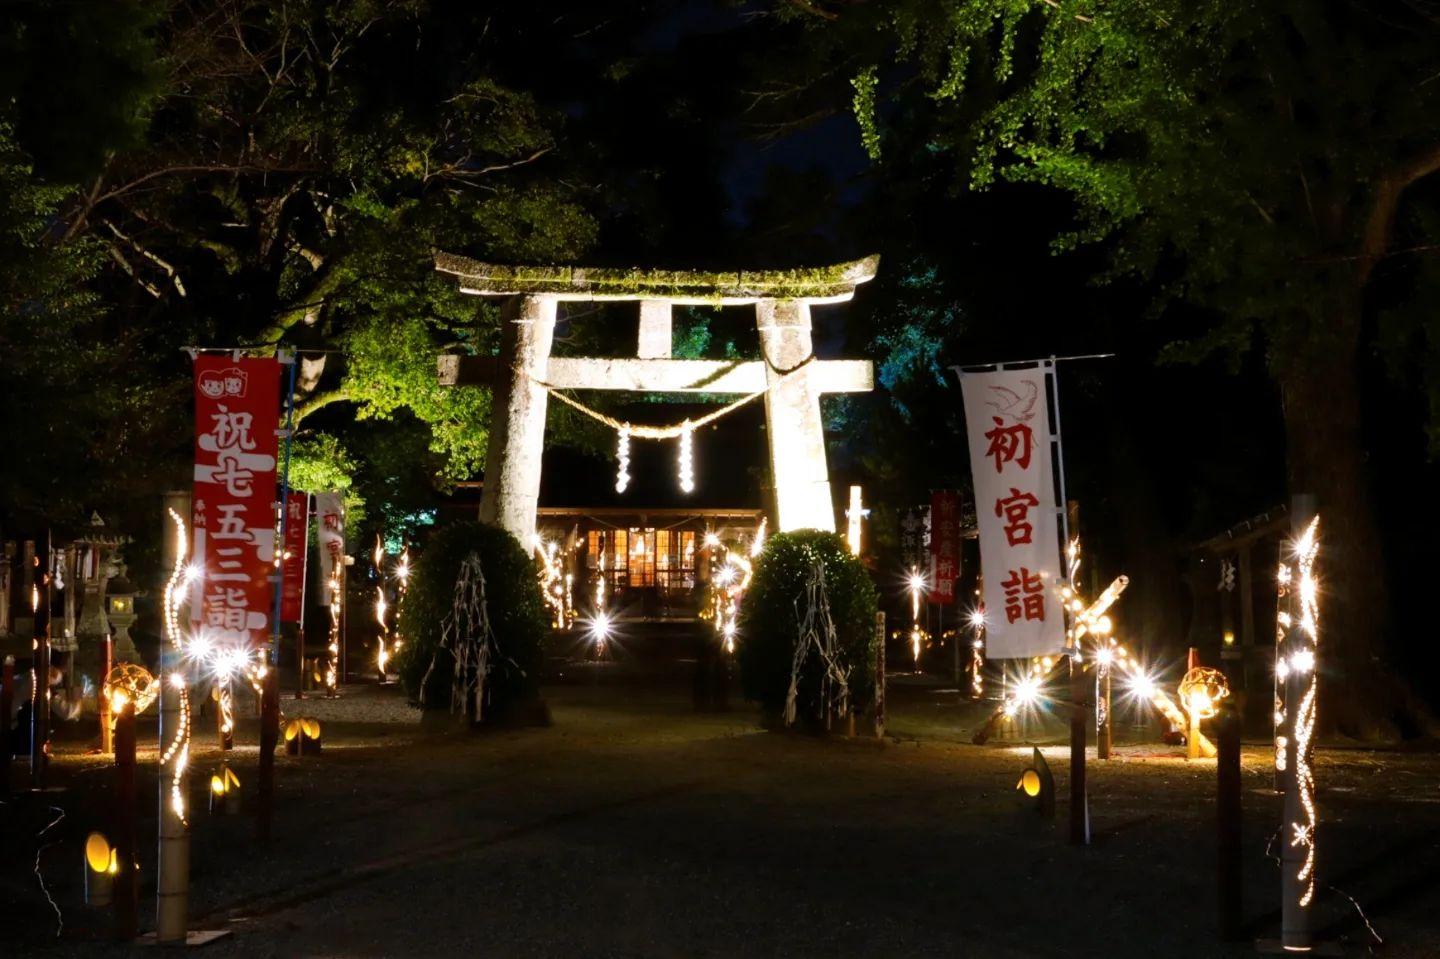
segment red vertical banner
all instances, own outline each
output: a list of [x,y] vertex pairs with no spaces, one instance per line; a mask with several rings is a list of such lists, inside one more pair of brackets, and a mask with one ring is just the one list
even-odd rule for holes
[[202,571],[195,583],[199,601],[191,604],[192,618],[214,644],[255,648],[267,642],[272,612],[277,489],[280,365],[276,359],[202,355],[195,359],[194,382],[196,419],[192,525],[193,537],[192,563]]
[[302,602],[307,562],[307,550],[309,493],[292,493],[288,496],[286,505],[285,542],[282,558],[282,568],[281,623],[300,623],[302,615]]
[[932,491],[931,514],[931,536],[930,543],[933,562],[933,586],[928,600],[941,605],[953,604],[956,599],[956,584],[960,575],[960,540],[961,536],[960,504],[958,492],[951,490]]

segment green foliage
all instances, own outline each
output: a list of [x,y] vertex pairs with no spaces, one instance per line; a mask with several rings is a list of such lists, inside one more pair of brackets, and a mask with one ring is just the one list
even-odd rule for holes
[[341,491],[346,513],[346,524],[351,529],[357,529],[364,521],[364,501],[354,488],[355,460],[339,439],[331,434],[316,433],[298,437],[292,442],[289,469],[289,480],[292,489],[308,493]]
[[515,707],[536,697],[549,626],[535,562],[514,537],[499,528],[472,521],[454,523],[437,530],[419,552],[400,614],[399,626],[405,642],[398,656],[397,669],[408,694],[417,701],[426,672],[435,664],[425,691],[426,709],[449,709],[454,660],[440,646],[444,620],[452,615],[455,587],[462,563],[472,554],[479,556],[484,576],[488,615],[503,661],[490,673],[492,718],[504,722]]
[[[1246,350],[1260,328],[1274,372],[1283,377],[1353,341],[1373,257],[1384,256],[1392,240],[1383,207],[1422,174],[1416,164],[1440,150],[1433,119],[1440,107],[1440,89],[1417,81],[1440,70],[1440,22],[1414,11],[1389,21],[1348,6],[1293,2],[1275,6],[1182,0],[1052,3],[1036,0],[911,0],[859,18],[840,29],[819,28],[844,48],[872,55],[875,29],[890,37],[889,51],[921,81],[931,100],[932,145],[955,153],[970,186],[983,190],[1001,179],[1047,185],[1067,193],[1076,204],[1077,223],[1055,239],[1057,251],[1103,241],[1111,255],[1110,277],[1133,276],[1156,282],[1158,307],[1178,299],[1213,310],[1211,328],[1191,342],[1189,354]],[[857,96],[856,111],[867,150],[875,137],[875,106]],[[1413,322],[1394,332],[1418,334]]]
[[881,157],[881,141],[876,112],[876,89],[878,82],[877,69],[872,66],[866,68],[856,75],[852,81],[854,91],[852,106],[860,131],[862,145],[871,160],[878,161]]
[[388,418],[404,408],[430,427],[430,449],[446,457],[440,474],[446,479],[464,479],[482,470],[486,452],[486,428],[489,421],[490,391],[474,387],[447,388],[439,385],[436,374],[436,357],[441,348],[432,326],[419,318],[412,317],[391,321],[374,318],[354,331],[347,339],[349,363],[346,378],[348,396],[360,403],[359,418]]
[[0,446],[12,452],[0,475],[0,520],[32,530],[51,524],[63,530],[85,524],[94,510],[114,524],[141,494],[170,482],[158,469],[153,449],[164,449],[183,419],[185,381],[168,384],[146,360],[147,342],[141,331],[114,328],[91,284],[100,269],[103,247],[88,239],[62,245],[53,242],[54,225],[69,190],[42,182],[0,109],[0,395],[6,398],[0,421]]
[[[879,596],[865,569],[838,534],[809,530],[771,535],[755,565],[754,576],[741,605],[739,660],[746,698],[759,701],[768,712],[783,710],[789,688],[794,651],[805,609],[807,581],[816,562],[823,564],[828,597],[838,639],[838,665],[847,670],[852,708],[865,708],[873,698],[873,673],[875,662],[874,624]],[[823,664],[812,650],[803,667],[796,708],[801,717],[818,718],[821,707],[818,701]]]
[[[432,486],[476,475],[484,461],[489,399],[483,389],[440,390],[433,355],[443,349],[490,353],[498,337],[498,315],[432,269],[436,247],[532,264],[575,260],[595,242],[598,229],[575,167],[586,158],[561,138],[563,115],[540,104],[508,53],[518,36],[544,47],[537,30],[566,29],[516,6],[498,18],[493,11],[402,0],[336,4],[312,0],[163,0],[128,4],[28,4],[0,41],[0,121],[7,124],[0,170],[11,212],[27,206],[25,223],[0,222],[21,244],[0,249],[0,286],[9,307],[0,336],[6,376],[24,374],[51,406],[89,405],[40,445],[21,428],[5,434],[7,449],[43,446],[115,484],[181,470],[186,440],[182,345],[282,344],[330,352],[322,374],[303,383],[298,400],[300,438],[332,437],[300,450],[297,466],[314,474],[342,465],[330,454],[363,433],[373,442],[390,443],[399,433],[368,430],[366,420],[391,421],[425,434]],[[18,490],[13,505],[44,495],[43,508],[82,515],[84,507],[11,470]],[[125,470],[109,470],[110,453],[89,454],[102,441],[129,457]],[[384,456],[357,456],[339,471],[354,478]],[[152,415],[137,415],[167,382],[175,387]],[[94,371],[102,357],[124,378]],[[6,396],[26,391],[6,380]],[[58,462],[38,474],[66,472]],[[50,336],[21,337],[30,328]]]

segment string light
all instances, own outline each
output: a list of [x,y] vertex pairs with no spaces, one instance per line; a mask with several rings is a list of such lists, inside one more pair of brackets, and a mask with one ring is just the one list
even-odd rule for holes
[[[168,674],[164,679],[175,689],[178,700],[178,720],[173,736],[161,756],[161,765],[171,764],[170,806],[182,825],[188,825],[183,786],[183,777],[188,765],[191,730],[190,711],[187,683],[183,673],[176,671]],[[188,537],[184,521],[175,509],[171,508],[167,510],[175,528],[176,546],[175,563],[163,594],[164,623],[165,637],[183,659],[186,649],[185,639],[179,628],[179,612],[184,600],[183,587],[195,578],[195,571],[186,567]]]
[[693,492],[695,486],[693,468],[693,427],[690,421],[686,420],[683,424],[679,439],[678,452],[678,480],[681,491],[685,493]]
[[917,569],[912,568],[908,576],[907,585],[911,600],[912,616],[912,622],[909,634],[913,663],[917,672],[919,671],[919,662],[924,634],[919,621],[921,596],[927,585],[925,578]]
[[[1179,728],[1187,728],[1188,724],[1185,713],[1123,644],[1109,637],[1115,626],[1105,614],[1128,586],[1128,577],[1122,575],[1116,578],[1095,601],[1087,605],[1070,584],[1061,588],[1061,597],[1072,616],[1069,634],[1071,649],[1079,649],[1086,634],[1095,639],[1096,648],[1090,657],[1098,672],[1114,670],[1119,672],[1131,697],[1138,701],[1148,703]],[[1004,694],[1000,704],[974,739],[983,743],[1002,719],[1012,718],[1022,710],[1043,701],[1043,688],[1054,668],[1066,660],[1044,657],[1032,661],[1029,672],[1016,683],[1014,690]],[[1080,566],[1080,545],[1078,539],[1073,539],[1066,550],[1068,572],[1072,582]],[[1202,756],[1213,757],[1216,751],[1214,746],[1205,736],[1196,734]],[[983,623],[983,612],[977,610],[972,615],[972,624]]]
[[628,471],[630,459],[630,424],[626,424],[617,431],[617,448],[616,452],[617,466],[617,474],[615,487],[616,493],[624,493],[628,487],[631,477]]
[[714,532],[706,532],[704,541],[710,564],[710,605],[701,615],[711,619],[726,653],[734,653],[738,632],[738,618],[740,603],[753,577],[753,566],[744,553],[730,550]]
[[552,611],[552,625],[558,629],[566,628],[574,621],[569,599],[570,576],[562,572],[562,565],[558,544],[545,541],[537,535],[534,541],[534,548],[539,564],[539,576],[543,598]]

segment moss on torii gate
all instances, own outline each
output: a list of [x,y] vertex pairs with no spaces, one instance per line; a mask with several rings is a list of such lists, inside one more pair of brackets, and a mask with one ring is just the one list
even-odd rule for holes
[[[825,392],[861,392],[873,389],[873,367],[869,361],[821,361],[814,359],[810,306],[850,300],[857,286],[874,278],[879,256],[822,267],[767,271],[683,271],[491,264],[437,251],[435,269],[454,276],[462,293],[506,298],[499,355],[488,370],[455,356],[440,356],[438,374],[444,386],[483,382],[493,387],[492,417],[480,519],[499,524],[528,546],[532,543],[539,489],[547,397],[549,388],[724,393],[764,392],[777,530],[835,529],[819,399]],[[671,359],[671,308],[675,305],[738,305],[755,304],[762,359],[753,363]],[[550,358],[557,307],[559,301],[638,301],[641,307],[636,359]]]

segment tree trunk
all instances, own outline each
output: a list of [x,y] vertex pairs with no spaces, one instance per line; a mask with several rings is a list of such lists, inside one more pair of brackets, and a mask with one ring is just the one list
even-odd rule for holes
[[1433,719],[1406,684],[1387,667],[1384,653],[1391,618],[1384,551],[1372,493],[1360,413],[1358,296],[1353,305],[1323,319],[1309,318],[1289,355],[1272,357],[1282,391],[1287,442],[1287,468],[1290,493],[1312,493],[1318,500],[1321,549],[1319,559],[1321,692],[1318,721],[1322,732],[1367,740],[1390,740],[1434,729]]

